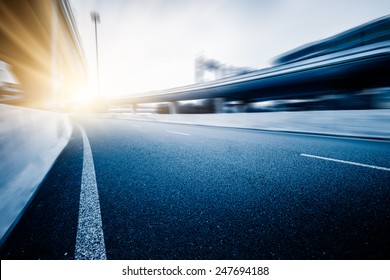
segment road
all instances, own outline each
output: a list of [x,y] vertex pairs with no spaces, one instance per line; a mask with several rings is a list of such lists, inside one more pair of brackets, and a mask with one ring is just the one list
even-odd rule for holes
[[390,255],[390,148],[390,142],[290,133],[284,133],[250,130],[85,117],[78,117],[73,120],[75,124],[71,140],[47,176],[29,207],[1,250],[1,259],[80,259],[84,258],[131,259],[388,259]]

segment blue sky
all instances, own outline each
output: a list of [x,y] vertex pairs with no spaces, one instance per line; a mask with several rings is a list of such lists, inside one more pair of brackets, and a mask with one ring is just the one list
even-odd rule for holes
[[101,86],[103,94],[108,96],[162,89],[194,83],[194,58],[201,53],[230,65],[258,68],[268,67],[275,56],[306,43],[328,37],[365,22],[390,14],[390,0],[329,0],[323,1],[309,0],[95,0],[70,0],[79,30],[90,74],[90,87],[92,91],[96,83],[95,72],[95,54],[94,27],[89,14],[91,10],[99,11],[102,23],[98,26]]

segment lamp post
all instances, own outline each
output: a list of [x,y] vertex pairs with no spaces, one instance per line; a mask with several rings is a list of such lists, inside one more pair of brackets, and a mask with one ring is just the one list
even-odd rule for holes
[[100,23],[100,16],[97,11],[93,11],[89,14],[91,14],[91,18],[95,25],[95,34],[96,52],[96,61],[97,65],[96,66],[97,84],[97,94],[100,98],[100,88],[99,65],[98,46],[98,41],[97,28],[97,24]]

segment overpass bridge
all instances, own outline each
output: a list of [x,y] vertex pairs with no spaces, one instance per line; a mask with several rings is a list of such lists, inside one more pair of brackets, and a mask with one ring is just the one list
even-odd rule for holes
[[209,82],[170,89],[150,92],[111,99],[109,103],[113,105],[166,102],[170,102],[170,112],[177,112],[177,102],[186,100],[207,99],[214,100],[214,112],[220,112],[224,102],[233,101],[239,101],[245,103],[302,96],[311,96],[322,95],[328,92],[359,92],[367,89],[390,86],[388,75],[390,68],[390,15],[357,27],[327,39],[304,46],[286,53],[275,60],[276,65],[269,68],[255,71],[245,74]]

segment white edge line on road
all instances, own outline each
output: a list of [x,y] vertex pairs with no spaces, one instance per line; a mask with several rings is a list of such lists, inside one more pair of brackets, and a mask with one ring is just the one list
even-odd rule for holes
[[83,140],[83,166],[81,184],[80,200],[78,224],[76,242],[75,255],[75,259],[80,260],[103,260],[107,259],[106,254],[104,238],[102,224],[100,206],[97,186],[94,165],[91,148],[86,134],[84,130],[81,126],[78,126],[81,132]]
[[181,132],[167,130],[166,131],[170,133],[183,135],[190,136],[190,134]]
[[387,168],[378,166],[370,165],[354,162],[341,160],[330,158],[313,155],[307,154],[299,154],[302,156],[314,158],[331,161],[343,163],[353,165],[365,167],[370,168],[387,171],[390,171],[390,168]]

